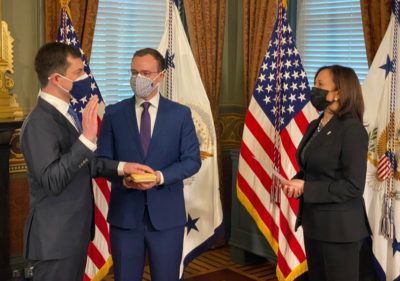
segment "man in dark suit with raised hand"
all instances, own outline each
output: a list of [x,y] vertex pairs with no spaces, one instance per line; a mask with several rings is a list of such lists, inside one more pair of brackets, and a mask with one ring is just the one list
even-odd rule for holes
[[164,76],[165,60],[157,50],[147,48],[137,51],[133,56],[131,66],[131,85],[135,96],[114,105],[107,107],[99,137],[97,155],[107,159],[143,163],[155,170],[156,180],[148,183],[132,182],[127,176],[124,186],[119,182],[112,182],[112,188],[108,218],[110,225],[111,246],[116,280],[138,281],[142,279],[146,250],[149,256],[151,276],[153,281],[179,281],[179,270],[182,253],[186,216],[183,191],[183,180],[195,174],[201,166],[199,144],[189,108],[164,98],[159,94],[158,86]]
[[88,103],[82,115],[82,124],[70,106],[71,94],[86,95],[90,90],[90,80],[84,69],[79,51],[72,46],[54,42],[42,46],[36,55],[35,67],[41,86],[36,106],[23,124],[21,136],[21,148],[28,167],[28,178],[30,189],[30,208],[25,227],[24,240],[24,256],[33,263],[34,272],[33,280],[47,281],[74,281],[83,279],[88,245],[94,234],[94,216],[91,178],[100,175],[113,177],[115,181],[122,180],[118,175],[129,174],[133,172],[143,173],[143,171],[152,172],[150,168],[139,164],[125,163],[95,159],[96,142],[98,125],[97,121],[98,97],[93,97]]

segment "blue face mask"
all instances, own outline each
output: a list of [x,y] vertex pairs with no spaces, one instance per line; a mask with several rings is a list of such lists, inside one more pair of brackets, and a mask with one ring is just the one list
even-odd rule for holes
[[72,95],[72,97],[78,100],[88,95],[92,91],[91,84],[91,80],[89,76],[85,73],[79,77],[75,80],[72,80],[60,74],[59,75],[65,79],[66,79],[72,82],[72,87],[70,91],[68,91],[64,88],[59,85],[59,87],[65,91],[66,92]]

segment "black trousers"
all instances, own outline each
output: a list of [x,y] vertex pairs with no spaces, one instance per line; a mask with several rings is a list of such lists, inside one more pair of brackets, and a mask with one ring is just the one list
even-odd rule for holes
[[86,250],[85,252],[77,255],[62,259],[52,260],[41,260],[31,261],[33,265],[33,281],[82,281],[83,279],[86,263],[87,255]]
[[305,236],[304,238],[309,272],[308,273],[309,281],[359,281],[359,255],[363,240],[347,243],[337,243],[315,240]]

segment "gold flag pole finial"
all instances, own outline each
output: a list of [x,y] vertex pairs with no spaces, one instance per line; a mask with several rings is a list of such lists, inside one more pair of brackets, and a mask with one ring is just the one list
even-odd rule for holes
[[60,0],[60,4],[62,8],[66,7],[66,9],[69,5],[70,0]]
[[288,7],[287,0],[282,0],[282,4],[286,11],[287,11]]
[[69,17],[71,18],[71,12],[69,6],[70,0],[60,0],[61,9],[65,8],[67,12]]

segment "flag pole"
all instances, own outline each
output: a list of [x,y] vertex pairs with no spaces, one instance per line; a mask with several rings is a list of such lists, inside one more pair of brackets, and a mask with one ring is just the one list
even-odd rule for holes
[[[283,51],[282,39],[283,35],[283,11],[286,0],[278,0],[277,31],[278,35],[277,50],[277,60],[275,74],[275,90],[276,88],[275,107],[276,109],[274,115],[275,119],[274,126],[274,142],[273,165],[273,169],[279,174],[281,173],[280,169],[281,163],[281,141],[280,134],[282,122],[282,84],[281,65],[283,64],[281,54]],[[280,189],[279,185],[280,181],[276,176],[272,176],[272,180],[271,193],[270,201],[276,203],[280,203]]]
[[172,88],[173,80],[172,82],[173,76],[172,78],[173,73],[172,68],[171,70],[169,66],[170,64],[170,57],[173,53],[172,47],[173,35],[173,7],[174,3],[173,0],[169,0],[168,3],[168,48],[166,52],[166,68],[167,66],[166,75],[166,97],[171,100],[172,100]]
[[[397,86],[397,78],[398,55],[397,48],[399,24],[396,19],[394,28],[393,51],[393,72],[391,82],[389,108],[389,121],[387,135],[388,133],[388,151],[391,168],[394,170],[386,182],[386,188],[383,200],[383,215],[381,221],[381,233],[387,238],[392,240],[395,238],[394,211],[394,200],[393,192],[395,191],[394,180],[394,173],[397,169],[397,161],[394,152],[395,152],[394,141],[396,137],[395,119]],[[394,12],[397,18],[399,11],[399,5],[398,1],[394,1]]]

